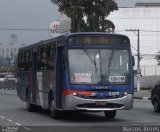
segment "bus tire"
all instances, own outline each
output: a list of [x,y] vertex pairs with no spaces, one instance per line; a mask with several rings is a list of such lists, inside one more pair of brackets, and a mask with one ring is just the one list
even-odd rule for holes
[[60,117],[60,111],[56,110],[55,108],[54,99],[52,95],[50,95],[49,100],[49,110],[52,118],[55,119],[59,119]]
[[153,102],[154,111],[158,113],[159,111],[160,113],[160,106],[157,100],[155,99]]
[[114,111],[104,111],[105,117],[108,119],[114,119],[116,115],[116,110],[112,110]]
[[31,104],[30,98],[30,94],[29,90],[27,90],[26,99],[27,110],[30,112],[33,112],[34,110],[35,109],[33,104]]

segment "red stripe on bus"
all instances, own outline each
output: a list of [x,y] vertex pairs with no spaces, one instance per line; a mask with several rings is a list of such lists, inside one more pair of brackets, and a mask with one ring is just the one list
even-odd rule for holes
[[65,96],[71,94],[75,93],[76,94],[86,96],[92,96],[96,94],[94,92],[86,91],[82,91],[70,90],[66,90],[63,92]]

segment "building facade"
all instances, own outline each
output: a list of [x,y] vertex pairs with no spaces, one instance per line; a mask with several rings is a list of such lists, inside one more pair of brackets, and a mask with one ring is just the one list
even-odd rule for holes
[[157,65],[157,61],[154,59],[157,54],[160,50],[160,12],[160,0],[116,0],[117,3],[119,7],[119,10],[113,12],[106,18],[112,21],[115,25],[116,27],[115,31],[116,33],[125,34],[130,37],[132,48],[132,50],[135,56],[135,60],[137,57],[137,45],[138,45],[137,41],[138,35],[137,37],[137,32],[134,31],[130,32],[126,31],[127,29],[132,30],[138,30],[139,28],[140,34],[139,36],[140,40],[140,55],[141,59],[140,64],[143,65]]
[[160,0],[115,0],[116,3],[117,1],[118,7],[122,8],[126,8],[141,7],[160,7]]

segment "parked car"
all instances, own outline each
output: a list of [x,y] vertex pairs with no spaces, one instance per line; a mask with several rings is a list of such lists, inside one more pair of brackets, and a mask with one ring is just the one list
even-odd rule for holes
[[0,82],[5,82],[6,80],[5,74],[0,74]]
[[151,93],[151,101],[153,105],[155,113],[156,112],[160,112],[160,82],[158,82],[152,90]]
[[9,74],[7,75],[6,76],[6,81],[13,82],[15,82],[16,84],[17,80],[14,75],[10,74]]

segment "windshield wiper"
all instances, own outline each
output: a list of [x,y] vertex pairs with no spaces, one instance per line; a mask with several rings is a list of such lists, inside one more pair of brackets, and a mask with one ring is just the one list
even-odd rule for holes
[[95,73],[97,73],[97,65],[96,61],[95,56],[93,57],[90,55],[84,45],[83,48],[83,49],[86,55],[90,60],[91,62],[95,67]]
[[109,58],[108,69],[108,74],[110,74],[110,69],[112,61],[114,54],[114,50],[112,50],[112,52]]

